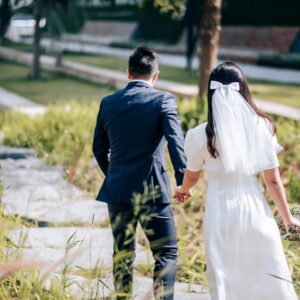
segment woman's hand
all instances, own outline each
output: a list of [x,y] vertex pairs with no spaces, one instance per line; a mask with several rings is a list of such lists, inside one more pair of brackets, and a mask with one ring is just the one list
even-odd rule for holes
[[296,218],[292,216],[291,216],[288,221],[284,221],[284,222],[286,229],[286,235],[285,233],[282,237],[282,239],[286,239],[287,238],[290,240],[300,240],[300,221]]
[[300,220],[299,220],[296,218],[292,216],[291,215],[291,219],[290,217],[287,221],[284,222],[286,228],[290,227],[291,226],[295,226],[299,228],[299,232],[300,230]]
[[286,221],[284,221],[284,223],[286,230],[286,235],[285,233],[282,237],[283,240],[287,239],[291,241],[299,241],[300,239],[300,221],[294,217],[292,216]]
[[177,187],[175,191],[175,196],[174,194],[173,198],[178,200],[180,202],[185,202],[188,198],[192,196],[192,194],[191,190],[185,191],[183,190],[181,186]]
[[188,198],[192,196],[192,192],[191,191],[192,187],[196,184],[198,180],[200,175],[200,171],[196,172],[195,172],[187,170],[185,172],[183,181],[182,186],[177,187],[175,191],[175,195],[172,197],[174,198],[181,202],[183,202],[187,200]]

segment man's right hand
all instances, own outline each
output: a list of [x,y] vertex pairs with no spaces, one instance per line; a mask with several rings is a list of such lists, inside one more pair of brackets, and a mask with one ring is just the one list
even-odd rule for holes
[[178,201],[183,203],[184,202],[189,198],[192,196],[192,192],[191,190],[187,191],[183,191],[181,187],[182,186],[180,186],[176,188],[175,193],[173,197],[173,198],[178,200]]

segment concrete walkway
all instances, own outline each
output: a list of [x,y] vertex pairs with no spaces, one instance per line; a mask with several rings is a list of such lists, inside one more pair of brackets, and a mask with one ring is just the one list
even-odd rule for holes
[[[96,83],[111,84],[119,88],[123,87],[129,82],[125,73],[92,66],[67,60],[63,60],[61,67],[56,66],[54,57],[42,56],[41,61],[42,68],[49,71],[59,72]],[[297,120],[300,120],[300,109],[285,105],[270,102],[263,100],[256,100],[258,106],[267,113],[273,114]],[[159,80],[156,84],[156,88],[163,90],[179,95],[187,97],[197,96],[198,92],[198,87],[195,85],[180,84],[180,83],[163,80]],[[31,65],[32,61],[32,54],[21,52],[0,46],[0,57],[26,65]],[[300,76],[299,81],[300,83]]]
[[[231,60],[238,59],[238,61],[251,62],[255,62],[260,54],[271,54],[275,51],[265,49],[261,50],[262,49],[236,48],[220,47],[218,51],[218,56],[231,58]],[[60,41],[67,42],[73,42],[94,45],[110,47],[111,44],[115,42],[119,42],[124,40],[123,38],[119,38],[112,40],[110,40],[105,37],[97,35],[97,36],[81,32],[80,34],[63,34]],[[162,44],[147,42],[147,46],[150,47],[156,51],[161,54],[172,54],[185,55],[186,51],[186,37],[187,36],[183,35],[177,44],[173,45],[167,44]],[[137,46],[143,43],[139,42],[132,42]],[[130,40],[125,38],[125,42],[125,43]]]
[[[284,117],[289,118],[295,120],[300,120],[300,109],[292,107],[287,105],[275,103],[272,102],[259,99],[255,99],[255,103],[256,103],[259,109],[267,113]],[[299,101],[300,99],[300,94],[299,96]]]
[[[287,83],[300,84],[300,71],[293,70],[287,69],[280,69],[268,67],[254,65],[241,63],[238,63],[244,72],[247,78],[252,79],[261,80],[270,82]],[[43,39],[42,45],[48,48],[52,47],[54,42],[57,48],[71,51],[81,53],[99,54],[109,56],[123,57],[128,58],[132,51],[131,49],[126,49],[114,48],[107,46],[103,46],[95,44],[89,43],[85,43],[74,41],[59,41],[53,42],[53,40],[47,39]],[[160,63],[164,65],[173,66],[183,68],[185,68],[186,64],[186,60],[184,55],[168,54],[159,53]],[[198,68],[198,60],[196,57],[193,62],[193,68],[196,69]],[[222,61],[218,61],[219,64]]]
[[35,116],[44,114],[46,111],[46,107],[42,105],[36,103],[19,95],[18,95],[0,87],[0,109],[10,108],[16,111],[21,112],[27,114],[31,116]]

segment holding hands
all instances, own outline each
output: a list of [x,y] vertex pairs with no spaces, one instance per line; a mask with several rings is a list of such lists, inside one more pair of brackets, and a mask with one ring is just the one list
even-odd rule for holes
[[189,198],[192,196],[192,189],[196,184],[197,183],[200,176],[200,171],[196,172],[191,172],[193,171],[186,170],[184,176],[184,177],[182,185],[177,187],[174,194],[173,198],[178,200],[178,201],[183,203],[184,202]]
[[189,198],[192,196],[192,191],[190,190],[186,190],[186,191],[182,189],[182,186],[178,186],[175,191],[175,193],[173,197],[174,199],[178,200],[178,201],[183,203],[184,202]]

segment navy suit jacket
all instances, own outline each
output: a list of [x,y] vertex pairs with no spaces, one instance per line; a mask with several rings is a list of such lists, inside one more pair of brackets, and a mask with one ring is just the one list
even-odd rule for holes
[[93,147],[93,153],[101,169],[106,176],[96,200],[104,201],[110,204],[133,204],[134,194],[143,194],[145,186],[156,193],[152,203],[170,203],[172,196],[165,160],[164,145],[166,139],[171,160],[174,168],[177,185],[181,185],[186,165],[186,159],[184,153],[184,140],[174,96],[169,93],[159,91],[142,81],[131,81],[124,89],[104,98],[101,102],[94,134]]

